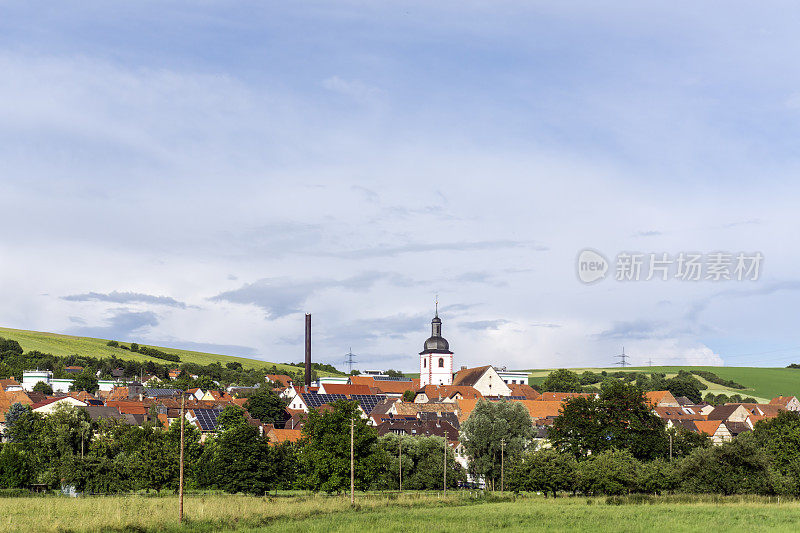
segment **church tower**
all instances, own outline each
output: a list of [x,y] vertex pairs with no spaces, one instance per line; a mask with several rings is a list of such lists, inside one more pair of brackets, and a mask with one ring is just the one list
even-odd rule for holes
[[449,342],[441,336],[442,322],[438,315],[438,303],[437,301],[435,316],[431,322],[432,330],[432,336],[425,341],[424,349],[420,354],[420,386],[423,387],[427,385],[451,385],[453,373],[453,352],[449,350]]

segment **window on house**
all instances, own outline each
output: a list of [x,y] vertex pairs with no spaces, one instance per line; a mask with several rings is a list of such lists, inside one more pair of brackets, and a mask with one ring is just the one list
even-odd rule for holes
[[445,367],[444,366],[444,360],[443,358],[439,358],[438,366],[441,368]]
[[427,364],[427,360],[423,360],[423,367],[426,368]]

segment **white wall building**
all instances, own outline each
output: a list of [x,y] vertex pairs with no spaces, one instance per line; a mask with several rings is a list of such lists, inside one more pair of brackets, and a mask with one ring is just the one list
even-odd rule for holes
[[523,384],[528,385],[528,378],[529,376],[527,372],[520,372],[508,371],[504,369],[496,369],[498,374],[503,381],[507,384]]

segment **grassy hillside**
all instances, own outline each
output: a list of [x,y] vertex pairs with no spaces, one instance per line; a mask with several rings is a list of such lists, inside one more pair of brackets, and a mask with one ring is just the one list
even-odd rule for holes
[[[75,354],[101,358],[109,358],[113,355],[120,359],[142,361],[154,361],[160,363],[166,362],[119,348],[110,347],[106,345],[109,339],[101,339],[5,328],[0,328],[0,337],[17,340],[25,351],[35,350],[59,356],[67,356]],[[168,347],[152,346],[165,352],[175,354],[181,358],[181,362],[187,362],[205,365],[216,362],[223,364],[230,362],[238,361],[246,368],[271,367],[273,363],[254,359],[178,349]],[[275,364],[280,371],[290,370],[295,373],[299,368],[282,364]],[[327,375],[329,373],[318,371],[318,375]]]
[[[654,372],[665,373],[669,377],[676,375],[679,370],[707,370],[722,378],[735,381],[747,387],[746,389],[732,389],[708,382],[698,376],[694,376],[709,386],[707,390],[701,391],[703,395],[710,392],[716,394],[724,393],[728,395],[737,394],[744,396],[751,396],[757,399],[766,401],[778,395],[794,395],[800,397],[800,369],[745,367],[674,366],[655,366],[651,367],[627,367],[623,369],[618,367],[606,368],[575,368],[569,369],[577,373],[581,373],[587,370],[598,373],[604,370],[610,372],[622,371],[650,373]],[[531,369],[530,374],[530,384],[541,383],[552,369]]]

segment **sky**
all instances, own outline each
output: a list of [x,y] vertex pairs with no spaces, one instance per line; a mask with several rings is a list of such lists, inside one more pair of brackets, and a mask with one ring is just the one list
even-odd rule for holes
[[[351,348],[360,369],[418,370],[418,354],[429,334],[435,298],[457,367],[490,364],[516,369],[614,365],[623,348],[631,363],[778,366],[800,361],[796,306],[800,286],[797,243],[800,152],[800,74],[795,2],[679,2],[657,6],[631,2],[392,1],[382,2],[90,1],[0,2],[0,325],[247,356],[278,363],[302,360],[304,313],[313,313],[313,359],[342,367]],[[617,260],[623,253],[676,257],[681,253],[762,254],[757,280],[615,279]],[[610,264],[606,278],[587,285],[578,278],[577,256],[585,248],[599,252]]]

